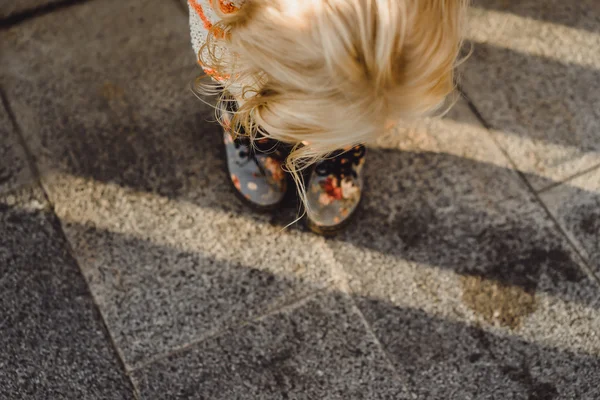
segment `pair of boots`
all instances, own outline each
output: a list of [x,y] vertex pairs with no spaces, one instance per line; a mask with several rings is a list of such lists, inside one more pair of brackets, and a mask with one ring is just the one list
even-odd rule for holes
[[[308,206],[306,216],[306,224],[313,232],[324,235],[331,235],[336,233],[347,224],[356,211],[361,199],[363,186],[362,168],[365,160],[365,147],[360,145],[347,150],[339,150],[326,159],[315,164],[308,177],[306,190]],[[248,137],[241,135],[234,139],[229,129],[225,129],[223,135],[228,170],[231,181],[237,193],[255,209],[264,210],[274,209],[282,203],[291,184],[288,175],[283,168],[290,149],[288,145],[266,138],[256,140],[253,147]],[[223,125],[229,127],[235,111],[235,101],[228,101],[222,116]]]

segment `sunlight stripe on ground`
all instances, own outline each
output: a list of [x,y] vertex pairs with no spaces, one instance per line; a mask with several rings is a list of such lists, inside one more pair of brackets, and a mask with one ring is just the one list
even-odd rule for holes
[[600,69],[600,34],[552,23],[519,16],[505,12],[486,10],[474,7],[470,11],[467,38],[477,43],[486,43],[505,48],[529,55],[552,59],[565,64],[573,64],[594,69]]
[[494,134],[503,147],[509,149],[517,165],[518,170],[526,174],[530,174],[537,179],[542,179],[545,183],[536,188],[539,192],[568,180],[568,186],[591,192],[599,192],[596,188],[590,186],[584,181],[569,181],[574,172],[567,173],[561,172],[561,166],[566,165],[570,166],[572,171],[585,171],[592,167],[600,165],[600,152],[589,151],[583,152],[579,146],[554,143],[548,139],[531,137],[526,135],[520,135],[509,131],[493,130]]
[[[484,128],[475,120],[458,121],[453,118],[442,119],[431,118],[420,121],[416,121],[390,135],[385,136],[370,144],[370,148],[387,149],[399,149],[407,151],[442,153],[506,169],[514,169],[504,156],[490,157],[492,150],[485,152],[476,151],[469,140],[477,140],[478,148],[492,145],[490,141],[477,139],[477,135],[487,135]],[[581,165],[573,170],[586,170],[591,165],[600,165],[600,153],[591,151],[583,153],[580,147],[572,144],[554,143],[551,139],[537,138],[527,134],[520,134],[509,131],[493,130],[493,134],[503,147],[511,149],[512,154],[520,154],[515,159],[520,172],[535,175],[535,178],[547,181],[538,189],[543,190],[558,184],[563,181],[555,181],[556,175],[557,162],[572,165]],[[592,192],[597,192],[596,188],[589,187],[584,181],[569,182],[570,186]],[[460,113],[465,106],[461,100],[455,107]],[[462,141],[467,144],[461,145],[456,144]],[[524,160],[528,162],[519,162]]]
[[[320,264],[334,258],[328,243],[307,232],[289,231],[282,232],[267,222],[252,218],[252,232],[241,232],[236,225],[248,227],[249,216],[236,215],[208,206],[201,206],[185,200],[168,199],[159,195],[126,189],[115,184],[104,183],[64,174],[54,174],[47,177],[47,181],[60,181],[61,195],[61,201],[56,203],[55,211],[63,223],[79,226],[90,226],[134,239],[140,239],[185,253],[196,253],[223,260],[223,249],[214,249],[215,237],[222,246],[240,245],[239,238],[256,237],[256,242],[247,244],[254,247],[262,240],[263,245],[242,261],[240,265],[268,271],[270,267],[261,263],[260,253],[269,251],[268,241],[277,239],[279,235],[292,236],[299,247],[290,251],[305,252],[302,269],[318,268]],[[582,354],[600,354],[598,340],[586,340],[596,336],[595,327],[600,327],[600,312],[597,307],[574,302],[539,291],[536,295],[537,309],[523,321],[521,328],[514,330],[482,323],[481,328],[498,336],[513,337],[550,347]],[[363,249],[367,253],[372,253],[383,263],[392,265],[395,277],[401,276],[400,286],[394,287],[394,293],[382,293],[380,299],[399,307],[423,310],[430,315],[463,324],[480,324],[475,314],[471,313],[461,300],[464,276],[445,268],[416,263],[368,249]],[[572,321],[560,317],[572,315],[574,310],[587,322],[578,328],[580,339],[564,340],[573,331]],[[169,224],[152,224],[156,210],[164,210],[170,217]],[[95,260],[86,258],[79,247],[78,260],[84,270],[94,267]],[[322,286],[323,282],[318,282],[319,275],[304,273],[301,278],[308,285]],[[342,288],[344,275],[341,271],[332,271],[330,283]],[[435,283],[436,293],[432,294],[430,289],[424,290],[418,285],[424,278]],[[94,187],[94,192],[102,195],[99,202],[90,199],[88,190],[81,190],[83,186]],[[213,221],[225,221],[231,229],[224,231],[211,225]],[[116,203],[119,207],[112,208],[109,203],[103,204],[102,198],[119,199]],[[555,327],[551,332],[540,330],[540,321]],[[305,251],[299,246],[310,242],[314,245],[310,251]],[[286,271],[283,278],[296,279],[293,271]],[[380,298],[359,290],[354,295]],[[230,253],[232,258],[240,257],[238,252]],[[133,204],[136,215],[130,214]],[[494,281],[482,278],[493,285]],[[181,229],[182,224],[186,224],[186,229]],[[281,275],[281,270],[272,272]],[[314,260],[319,253],[320,260]],[[113,265],[116,270],[121,266]],[[370,269],[378,265],[369,265]],[[386,279],[384,273],[380,279]]]

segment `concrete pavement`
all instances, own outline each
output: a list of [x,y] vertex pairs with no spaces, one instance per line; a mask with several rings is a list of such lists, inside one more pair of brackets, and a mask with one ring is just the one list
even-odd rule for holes
[[600,95],[600,6],[593,0],[579,2],[478,0],[471,14],[470,41],[474,46],[473,57],[462,66],[460,86],[465,95],[445,119],[425,121],[370,146],[367,163],[368,192],[361,214],[351,229],[335,239],[322,239],[297,226],[282,230],[297,214],[293,200],[275,214],[254,214],[231,194],[220,153],[220,141],[211,110],[192,95],[187,86],[197,72],[189,43],[187,18],[179,0],[105,1],[93,0],[71,5],[61,3],[42,12],[29,12],[52,2],[26,1],[16,9],[1,5],[0,16],[26,16],[0,30],[0,138],[0,399],[535,399],[600,399]]

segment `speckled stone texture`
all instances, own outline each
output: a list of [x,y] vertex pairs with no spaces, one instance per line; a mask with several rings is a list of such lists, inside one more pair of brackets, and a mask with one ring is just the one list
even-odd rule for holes
[[[369,146],[366,165],[367,185],[362,211],[348,232],[327,241],[296,226],[284,229],[297,215],[293,197],[275,214],[254,214],[235,198],[225,171],[221,141],[211,108],[193,97],[187,86],[198,72],[189,41],[186,13],[176,1],[150,0],[133,1],[102,0],[61,9],[0,31],[0,81],[52,206],[47,205],[42,194],[16,194],[30,179],[16,161],[0,162],[10,175],[0,212],[0,268],[10,268],[0,279],[10,295],[0,300],[15,322],[5,323],[0,312],[0,372],[0,394],[15,387],[60,388],[66,398],[130,398],[131,391],[90,299],[89,289],[129,374],[133,377],[142,399],[318,399],[465,400],[470,399],[547,400],[600,398],[600,290],[588,267],[597,264],[597,171],[556,187],[556,183],[597,163],[597,56],[598,14],[594,0],[583,0],[572,6],[553,1],[481,2],[474,12],[476,51],[464,68],[463,85],[472,102],[494,129],[488,133],[462,99],[445,119],[419,122]],[[494,137],[534,186],[542,191],[542,201],[577,246],[575,250],[494,140]],[[23,160],[16,138],[0,142],[0,156]],[[15,328],[34,338],[15,342]],[[18,356],[21,370],[5,367]],[[49,389],[38,397],[61,398]]]
[[56,217],[52,215],[42,193],[36,188],[22,188],[5,195],[0,195],[0,298],[0,399],[134,399],[132,387],[121,366],[84,280],[68,250],[68,246],[60,234]]
[[13,190],[19,186],[30,181],[32,176],[28,167],[25,153],[20,143],[17,134],[14,130],[13,125],[9,118],[8,114],[4,107],[0,103],[0,194]]
[[[419,309],[393,306],[389,302],[368,299],[357,303],[368,316],[376,335],[381,338],[384,346],[415,399],[517,399],[521,400],[540,399],[577,399],[594,400],[600,396],[600,360],[597,352],[591,355],[587,352],[540,344],[542,338],[536,343],[512,336],[492,333],[478,326],[436,317]],[[584,325],[588,322],[584,320],[574,320],[576,324]],[[567,342],[571,339],[567,334],[563,340]],[[589,336],[581,339],[594,340]]]
[[[39,166],[46,189],[109,327],[129,369],[163,353],[214,334],[235,323],[239,323],[335,283],[335,262],[323,239],[297,230],[283,232],[284,225],[295,220],[296,210],[293,205],[280,216],[251,214],[233,195],[221,156],[221,134],[214,122],[213,110],[195,98],[187,87],[198,72],[190,46],[187,19],[175,2],[154,1],[126,2],[114,1],[88,3],[52,14],[0,34],[5,64],[6,90],[14,104],[15,113]],[[62,51],[67,42],[71,51]]]
[[577,257],[540,206],[530,194],[483,129],[476,126],[464,103],[459,103],[447,120],[430,122],[413,128],[403,134],[400,141],[386,140],[370,150],[366,173],[370,187],[357,229],[349,231],[331,243],[337,258],[347,271],[350,286],[359,306],[410,389],[418,399],[508,398],[513,399],[550,398],[595,398],[600,395],[599,386],[590,382],[600,382],[600,316],[597,285],[585,275]]
[[576,245],[589,264],[600,278],[600,167],[543,193],[541,198]]
[[362,399],[376,400],[381,399],[397,400],[410,399],[372,336],[366,329],[362,319],[349,301],[343,295],[321,294],[299,306],[265,318],[205,342],[194,348],[155,363],[148,367],[136,372],[134,376],[142,396],[155,399],[197,399],[200,393],[202,398],[218,400],[267,399],[329,399],[333,400]]
[[0,19],[8,17],[14,15],[23,13],[29,11],[35,10],[46,6],[55,4],[68,2],[68,0],[3,0],[0,4]]
[[474,45],[472,57],[462,66],[461,85],[487,122],[494,128],[496,138],[537,190],[541,190],[600,163],[600,97],[597,92],[600,82],[600,3],[594,0],[571,2],[559,0],[526,0],[522,1],[476,0],[471,15],[468,37]]

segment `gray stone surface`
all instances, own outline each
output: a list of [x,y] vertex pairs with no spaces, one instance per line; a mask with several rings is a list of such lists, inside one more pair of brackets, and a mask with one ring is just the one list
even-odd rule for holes
[[147,368],[134,373],[142,398],[153,399],[196,399],[200,398],[229,400],[240,399],[340,399],[384,399],[397,400],[409,398],[402,385],[372,336],[368,333],[362,319],[347,299],[343,295],[323,294],[306,302],[297,308],[289,309],[205,342],[194,348],[155,363]]
[[600,84],[600,35],[599,31],[600,3],[593,0],[570,2],[559,0],[529,0],[523,1],[477,0],[471,15],[468,37],[475,44],[472,56],[462,67],[461,85],[488,123],[494,128],[496,138],[537,190],[541,190],[600,163],[600,99],[596,89]]
[[[479,1],[469,35],[479,46],[464,68],[463,87],[494,131],[483,130],[463,99],[443,121],[426,120],[372,145],[367,156],[368,189],[361,214],[347,233],[327,241],[296,227],[282,230],[296,215],[292,199],[276,215],[254,215],[234,198],[224,171],[219,131],[212,122],[212,109],[194,98],[186,87],[197,72],[189,44],[186,15],[176,1],[146,0],[135,2],[104,0],[62,9],[0,32],[0,81],[42,176],[53,212],[38,191],[26,192],[27,170],[8,158],[23,159],[14,139],[0,142],[0,171],[10,171],[0,206],[0,262],[0,284],[9,295],[1,298],[0,339],[0,393],[36,390],[38,398],[130,398],[132,393],[77,267],[77,262],[120,354],[144,398],[245,398],[524,399],[600,399],[600,290],[581,267],[582,262],[495,143],[494,136],[538,190],[598,163],[598,98],[592,89],[598,79],[597,2]],[[597,199],[600,185],[596,171],[544,192],[543,199],[590,265],[597,263]],[[75,259],[58,233],[58,216]]]
[[[492,333],[476,325],[436,317],[419,309],[397,307],[385,301],[364,299],[359,304],[394,363],[400,375],[417,399],[455,400],[468,399],[577,399],[594,400],[600,397],[600,359],[597,352],[592,354],[549,346],[515,337]],[[565,343],[570,340],[570,336],[564,336]],[[589,336],[584,340],[598,340]],[[585,324],[586,320],[575,323]]]
[[25,153],[19,142],[17,134],[13,129],[13,125],[4,107],[0,103],[0,194],[10,191],[25,183],[29,182],[32,177],[31,172],[27,164]]
[[[50,15],[0,34],[5,73],[5,86],[32,151],[37,157],[44,183],[91,288],[129,368],[162,353],[214,334],[230,325],[247,320],[335,282],[335,262],[323,239],[297,230],[282,232],[284,225],[294,220],[296,211],[293,204],[279,216],[252,214],[233,196],[220,154],[221,144],[218,130],[212,122],[212,110],[197,100],[187,88],[195,73],[186,18],[175,2],[154,1],[126,2],[92,2]],[[70,52],[63,51],[67,42]]]
[[474,0],[473,4],[477,7],[493,11],[508,12],[515,15],[537,21],[541,21],[561,25],[591,32],[600,32],[600,25],[597,18],[591,17],[589,15],[590,10],[598,10],[598,3],[594,0],[580,0],[576,2],[561,2],[553,0],[549,1],[522,1],[516,2],[508,0]]
[[0,4],[0,19],[8,17],[17,14],[41,8],[42,7],[59,3],[66,1],[64,0],[3,0]]
[[600,279],[600,169],[596,169],[543,193],[542,200],[546,205],[576,245],[589,264]]
[[39,189],[22,188],[0,197],[0,305],[0,399],[133,399],[133,389],[119,362],[85,282],[58,229],[59,222],[51,212]]
[[412,392],[422,399],[502,398],[506,399],[557,398],[597,398],[600,379],[600,312],[598,304],[599,289],[580,268],[579,260],[538,203],[533,198],[482,128],[477,128],[462,102],[445,120],[427,123],[413,128],[403,134],[400,141],[384,140],[369,152],[366,168],[370,188],[357,229],[350,230],[331,243],[337,258],[347,271],[349,285],[361,309]]

